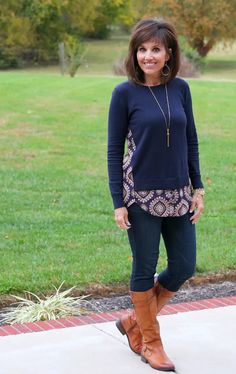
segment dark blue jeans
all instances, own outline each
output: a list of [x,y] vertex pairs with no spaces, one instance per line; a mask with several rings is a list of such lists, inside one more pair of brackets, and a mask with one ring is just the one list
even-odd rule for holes
[[196,261],[196,242],[195,225],[190,222],[191,213],[189,212],[180,217],[156,217],[144,211],[139,205],[135,203],[128,208],[128,214],[131,227],[128,231],[128,235],[133,257],[132,270],[130,285],[131,291],[145,291],[153,287],[154,283],[154,275],[156,270],[159,254],[160,237],[162,236],[165,244],[167,255],[167,268],[158,275],[158,280],[162,286],[171,291],[177,291],[185,281],[193,275],[195,271]]

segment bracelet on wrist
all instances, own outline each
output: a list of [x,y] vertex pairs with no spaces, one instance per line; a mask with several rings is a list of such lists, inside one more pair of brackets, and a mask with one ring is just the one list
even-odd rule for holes
[[200,195],[200,196],[204,197],[205,193],[205,192],[204,188],[196,188],[198,189],[193,189],[194,194]]

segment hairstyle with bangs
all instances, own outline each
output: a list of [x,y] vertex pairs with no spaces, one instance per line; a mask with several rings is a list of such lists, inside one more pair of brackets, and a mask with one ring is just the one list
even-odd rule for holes
[[[125,61],[125,66],[127,75],[130,80],[136,83],[141,84],[145,83],[145,79],[144,74],[139,65],[137,59],[137,52],[139,47],[144,43],[148,41],[159,41],[165,47],[166,51],[170,56],[167,64],[170,69],[170,73],[167,77],[163,76],[161,78],[161,83],[167,83],[177,75],[179,69],[180,61],[180,51],[176,31],[173,25],[163,19],[159,18],[148,18],[140,21],[135,25],[130,39],[128,55]],[[171,51],[168,49],[171,48]]]

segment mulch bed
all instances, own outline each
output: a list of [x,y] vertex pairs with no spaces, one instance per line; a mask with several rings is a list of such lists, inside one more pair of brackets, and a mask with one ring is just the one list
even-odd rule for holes
[[[169,303],[179,303],[213,298],[217,297],[236,296],[236,281],[225,281],[220,283],[211,283],[186,287],[179,290]],[[132,307],[131,300],[128,294],[121,296],[99,297],[93,298],[88,301],[86,306],[89,310],[97,312],[105,312],[118,310],[127,309]]]
[[[170,301],[170,303],[180,303],[205,299],[224,297],[231,296],[236,296],[236,270],[229,270],[231,271],[214,273],[200,276],[196,276],[187,281],[183,286]],[[122,310],[123,309],[128,309],[132,307],[131,300],[129,296],[127,284],[117,284],[108,286],[99,284],[92,284],[86,288],[78,290],[73,296],[86,295],[91,295],[86,301],[85,306],[89,314],[91,311],[98,313]],[[0,298],[0,326],[1,324],[1,315],[4,316],[4,308],[14,303],[15,299],[9,295],[2,295]]]

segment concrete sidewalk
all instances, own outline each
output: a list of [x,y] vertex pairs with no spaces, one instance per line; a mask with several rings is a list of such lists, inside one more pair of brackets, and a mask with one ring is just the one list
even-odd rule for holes
[[[122,336],[116,328],[114,322],[109,322],[48,331],[0,337],[0,374],[93,374],[137,374],[154,373],[153,369],[148,365],[140,361],[140,357],[136,355],[129,349],[126,338]],[[159,316],[164,345],[168,354],[175,364],[177,373],[182,374],[231,374],[236,373],[236,366],[234,358],[236,347],[236,306],[229,306],[213,309],[208,309],[191,312]]]
[[[122,336],[116,328],[114,322],[108,322],[69,328],[33,333],[0,337],[0,374],[90,374],[136,374],[155,373],[151,367],[141,362],[140,357],[136,355],[129,349],[126,338]],[[182,374],[232,374],[236,372],[236,365],[233,358],[236,350],[236,306],[228,306],[223,308],[208,309],[191,312],[160,316],[159,318],[164,344],[167,352],[176,365],[177,373]]]

